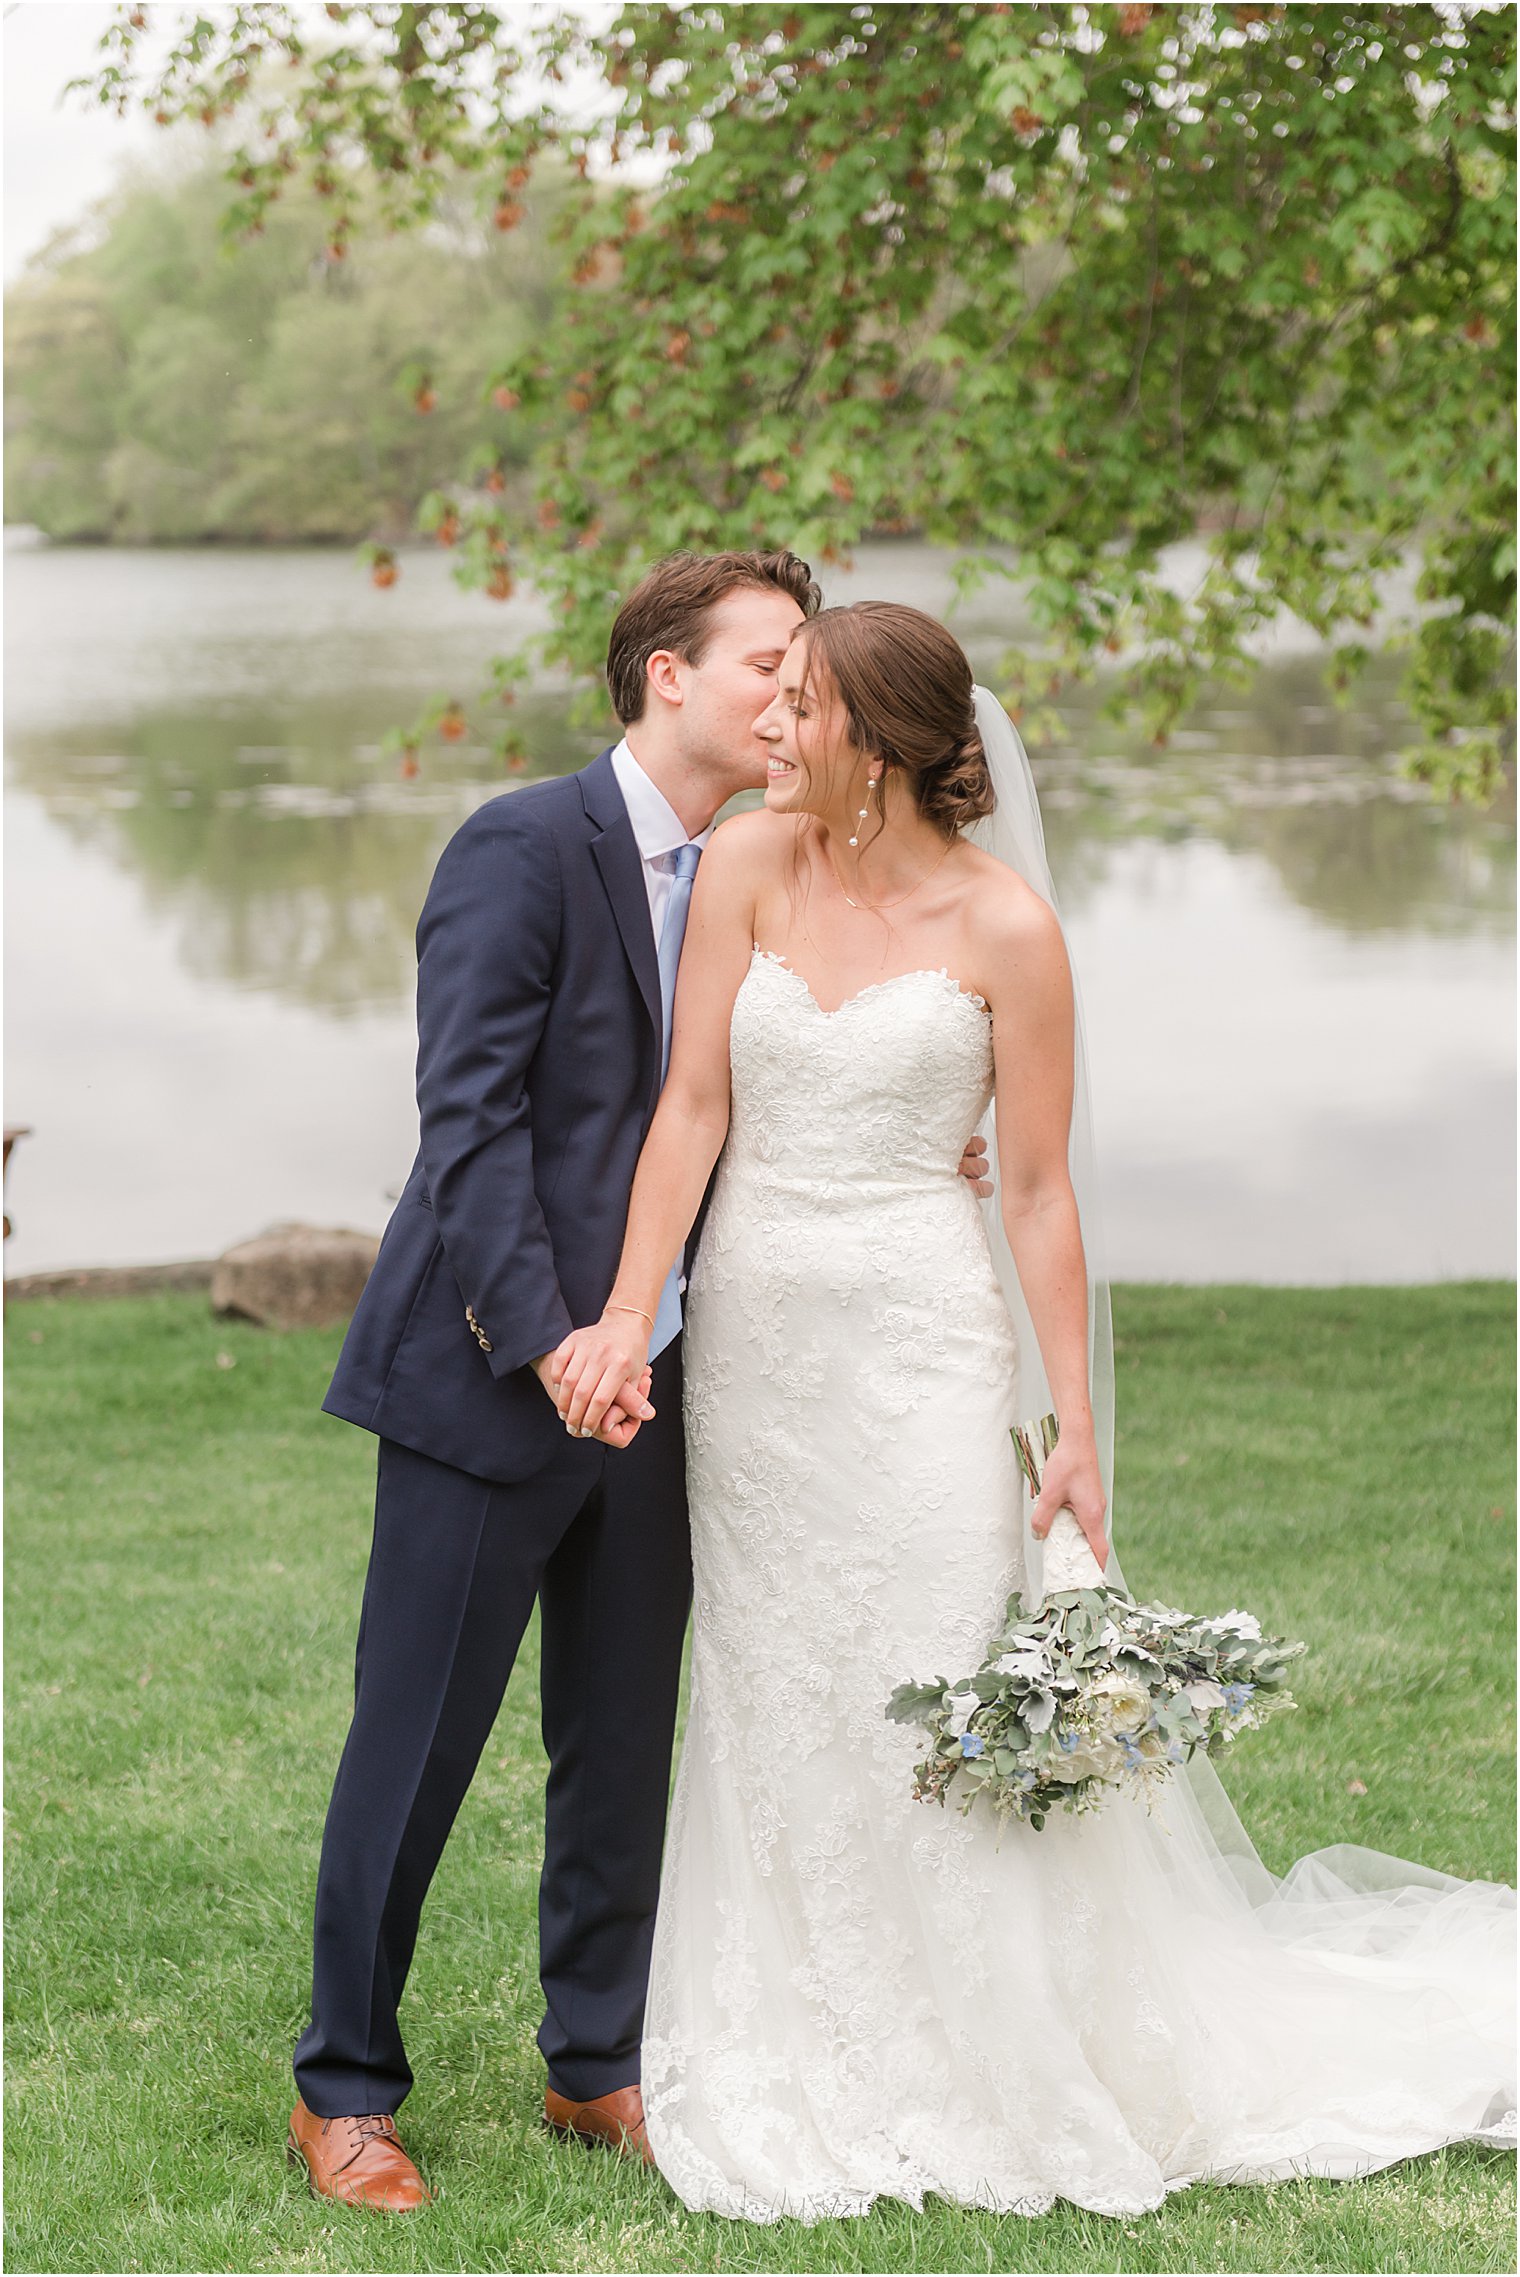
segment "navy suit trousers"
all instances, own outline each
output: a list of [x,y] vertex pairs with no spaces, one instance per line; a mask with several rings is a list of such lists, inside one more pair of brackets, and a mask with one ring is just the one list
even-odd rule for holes
[[509,1484],[477,1477],[382,1436],[379,1446],[374,1538],[360,1618],[354,1712],[326,1820],[316,1898],[312,2020],[296,2051],[295,2076],[306,2106],[320,2117],[396,2110],[413,2083],[396,2017],[429,1884],[494,1722],[536,1596],[541,1608],[543,1739],[549,1763],[540,1905],[540,1969],[546,2012],[538,2037],[553,2088],[574,2100],[592,2099],[636,2082],[663,1842],[682,1650],[691,1592],[678,1337],[655,1361],[651,1397],[658,1411],[622,1452],[564,1437],[563,1451],[529,1477]]

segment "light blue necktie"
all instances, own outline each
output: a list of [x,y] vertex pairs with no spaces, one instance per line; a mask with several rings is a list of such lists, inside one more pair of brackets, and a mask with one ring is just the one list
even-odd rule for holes
[[[658,948],[658,965],[662,1005],[662,1086],[669,1068],[676,977],[687,922],[693,881],[703,849],[689,842],[674,850],[674,881],[665,912]],[[649,1350],[651,1360],[670,1343],[683,1324],[679,1286],[680,1260],[670,1271],[659,1298]]]

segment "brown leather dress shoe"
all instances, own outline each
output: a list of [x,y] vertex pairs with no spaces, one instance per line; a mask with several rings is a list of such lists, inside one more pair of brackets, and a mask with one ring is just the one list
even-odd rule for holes
[[656,2164],[648,2142],[640,2086],[633,2085],[587,2102],[575,2102],[548,2088],[545,2093],[545,2121],[551,2129],[562,2136],[606,2144],[626,2156],[638,2158],[652,2167]]
[[311,2192],[341,2203],[367,2206],[393,2212],[410,2211],[430,2202],[433,2194],[400,2144],[392,2116],[382,2113],[320,2119],[298,2100],[290,2122],[286,2157],[305,2168]]

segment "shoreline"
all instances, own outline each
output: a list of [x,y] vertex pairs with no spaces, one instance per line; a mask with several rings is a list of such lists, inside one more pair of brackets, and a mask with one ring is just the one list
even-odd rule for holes
[[216,1261],[211,1258],[134,1266],[111,1266],[43,1271],[6,1278],[3,1286],[5,1303],[63,1296],[114,1297],[210,1287]]
[[[4,1303],[75,1297],[106,1299],[209,1288],[218,1261],[212,1258],[151,1264],[46,1270],[4,1279]],[[1486,1286],[1516,1288],[1516,1275],[1479,1274],[1406,1281],[1278,1282],[1230,1280],[1188,1281],[1114,1280],[1112,1288],[1224,1290],[1237,1294],[1296,1291],[1323,1295],[1339,1290],[1395,1290],[1468,1288]]]

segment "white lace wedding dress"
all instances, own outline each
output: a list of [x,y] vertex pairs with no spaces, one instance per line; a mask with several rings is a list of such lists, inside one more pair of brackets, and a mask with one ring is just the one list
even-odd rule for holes
[[1054,1815],[1038,1833],[911,1799],[922,1734],[884,1719],[895,1684],[974,1668],[1022,1576],[1018,1481],[1008,1428],[1019,1417],[1016,1343],[976,1200],[956,1165],[992,1091],[990,1023],[984,1004],[941,971],[891,977],[826,1013],[788,963],[757,949],[733,1009],[733,1121],[689,1294],[685,1363],[695,1594],[693,1690],[668,1839],[646,2023],[643,2081],[650,2147],[685,2205],[758,2221],[862,2214],[878,2196],[1040,2214],[1060,2197],[1103,2214],[1137,2214],[1192,2182],[1358,2175],[1456,2140],[1513,2143],[1513,1891],[1355,1852],[1388,1873],[1385,1893],[1352,1892],[1336,1875],[1337,1850],[1300,1860],[1275,1903],[1256,1906],[1206,1854],[1196,1812],[1119,1797],[1091,1816]]

